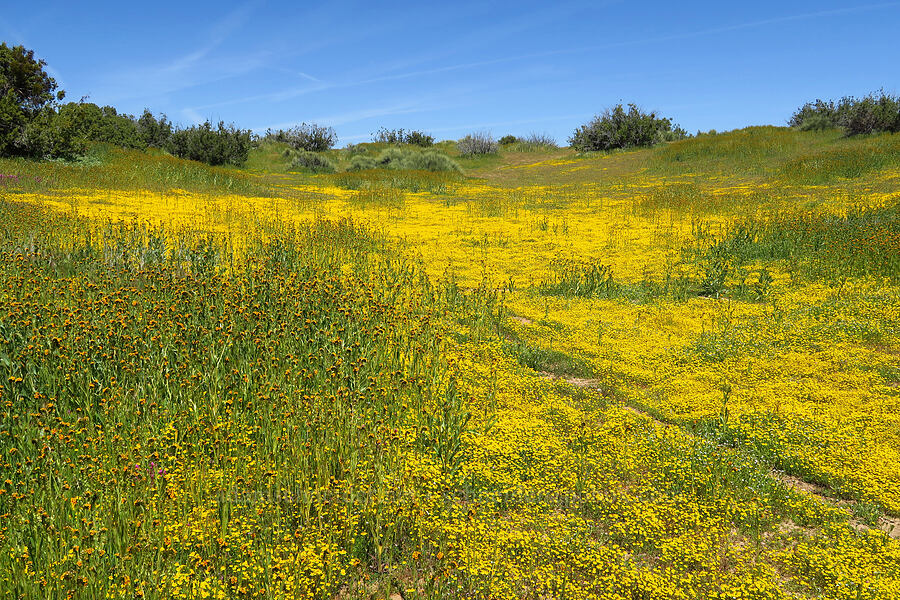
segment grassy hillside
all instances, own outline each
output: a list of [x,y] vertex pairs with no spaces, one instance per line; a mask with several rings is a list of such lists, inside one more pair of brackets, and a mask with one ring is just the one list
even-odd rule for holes
[[[844,138],[835,133],[760,127],[688,139],[643,150],[581,155],[567,148],[465,159],[438,145],[462,164],[464,174],[383,169],[315,175],[291,170],[278,144],[254,149],[245,169],[214,169],[164,156],[100,149],[83,165],[0,160],[0,590],[11,597],[510,598],[896,598],[900,593],[900,220],[900,139],[896,135]],[[385,148],[369,144],[328,154],[344,170],[353,152],[376,155]]]

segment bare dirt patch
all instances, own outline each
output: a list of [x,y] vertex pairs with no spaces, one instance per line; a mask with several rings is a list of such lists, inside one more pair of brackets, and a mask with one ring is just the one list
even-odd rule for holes
[[798,490],[815,495],[825,501],[830,501],[829,492],[828,488],[817,484],[806,481],[798,477],[781,473],[777,473],[774,475],[789,487]]

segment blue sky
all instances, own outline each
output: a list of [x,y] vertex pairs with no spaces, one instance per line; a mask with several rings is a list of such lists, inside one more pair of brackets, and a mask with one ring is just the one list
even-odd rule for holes
[[424,130],[441,139],[455,139],[475,130],[504,134],[550,133],[563,143],[576,127],[611,105],[628,101],[672,118],[688,130],[725,130],[757,124],[783,125],[795,108],[807,100],[865,94],[882,88],[895,94],[900,86],[900,51],[895,43],[900,26],[900,3],[808,2],[425,2],[284,2],[253,0],[244,3],[155,1],[151,3],[77,2],[8,3],[0,14],[0,40],[34,49],[72,101],[87,96],[89,101],[138,115],[145,106],[181,124],[223,120],[250,129],[283,128],[306,121],[335,127],[340,144],[367,140],[380,127]]

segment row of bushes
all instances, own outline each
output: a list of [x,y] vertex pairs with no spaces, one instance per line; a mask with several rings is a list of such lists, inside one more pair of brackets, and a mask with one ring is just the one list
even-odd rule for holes
[[[347,171],[356,171],[377,169],[413,170],[439,172],[461,172],[460,166],[448,156],[435,150],[418,150],[410,148],[387,148],[375,157],[359,154],[351,156]],[[316,173],[332,173],[337,171],[337,164],[324,153],[291,149],[286,152],[286,156],[291,159],[291,168]]]
[[[218,165],[243,165],[254,141],[253,133],[220,123],[215,127],[209,122],[193,127],[180,129],[173,126],[164,115],[158,118],[147,110],[139,118],[119,113],[112,107],[83,102],[59,105],[65,94],[44,70],[45,61],[35,59],[33,52],[21,46],[10,47],[3,43],[0,50],[0,155],[72,158],[85,152],[87,142],[103,142],[130,148],[161,147],[176,156]],[[671,120],[642,112],[632,103],[626,112],[621,103],[576,130],[569,142],[577,149],[583,151],[641,146],[685,136],[684,130],[672,126]],[[266,132],[264,139],[288,144],[297,154],[293,160],[317,165],[308,168],[327,169],[322,159],[314,159],[305,154],[326,151],[336,144],[337,136],[333,128],[304,123],[294,128]],[[372,136],[378,142],[428,147],[433,145],[435,138],[421,131],[382,128]],[[394,153],[382,158],[390,163],[408,164],[429,170],[453,169],[446,162],[449,158],[439,153]],[[500,146],[489,133],[472,133],[458,141],[457,149],[463,157],[496,153]],[[517,151],[556,147],[556,142],[548,136],[533,134],[525,138],[506,136],[500,140],[506,145],[516,144]],[[355,161],[359,169],[376,159],[362,156]]]
[[200,125],[184,128],[175,128],[163,114],[158,118],[146,109],[140,118],[118,113],[115,108],[108,106],[102,108],[92,103],[79,102],[63,105],[54,113],[49,112],[48,126],[42,130],[46,132],[45,143],[34,145],[30,154],[34,156],[55,156],[71,158],[84,153],[88,142],[102,142],[125,148],[144,149],[151,147],[163,149],[177,157],[203,162],[212,165],[243,165],[247,160],[252,144],[252,133],[248,130],[242,130],[220,121],[216,127],[208,121]]
[[400,144],[405,144],[418,146],[427,148],[433,146],[434,142],[434,137],[421,131],[416,130],[394,129],[387,129],[382,127],[372,135],[372,141],[377,143]]
[[0,42],[0,156],[16,156],[73,159],[85,153],[89,142],[101,142],[127,148],[145,149],[149,147],[162,148],[176,156],[218,165],[226,164],[241,165],[247,160],[252,141],[251,132],[219,123],[215,129],[211,123],[180,129],[175,128],[164,115],[158,118],[146,109],[139,119],[131,115],[118,113],[115,108],[82,101],[61,104],[66,94],[44,70],[46,63],[34,57],[34,51]]
[[[625,107],[620,103],[597,116],[591,121],[577,128],[569,140],[571,146],[580,152],[597,151],[647,146],[666,141],[672,141],[688,137],[687,132],[678,125],[674,125],[671,119],[657,116],[655,112],[646,113],[632,103]],[[496,142],[488,133],[473,133],[458,141],[457,148],[461,155],[468,156],[495,153],[500,146],[519,151],[533,151],[557,148],[556,140],[549,135],[533,133],[523,138],[511,135],[506,135]]]
[[794,112],[790,119],[789,124],[802,130],[820,130],[840,128],[848,135],[866,134],[882,132],[900,132],[900,97],[888,94],[882,90],[861,98],[847,96],[836,102],[820,100],[806,103]]

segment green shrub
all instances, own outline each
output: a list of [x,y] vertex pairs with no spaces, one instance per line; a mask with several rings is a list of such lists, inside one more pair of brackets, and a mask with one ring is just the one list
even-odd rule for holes
[[391,130],[382,127],[372,134],[372,141],[376,143],[398,144],[403,143],[404,131],[403,129]]
[[799,129],[803,131],[822,131],[836,128],[837,124],[834,119],[825,114],[814,114],[804,119]]
[[462,156],[468,156],[489,154],[496,153],[498,149],[498,145],[490,133],[484,132],[474,132],[457,141],[457,149]]
[[306,170],[315,173],[332,173],[336,171],[336,165],[326,156],[320,153],[303,150],[297,150],[290,153],[293,158],[290,168]]
[[387,148],[379,154],[375,160],[376,166],[380,168],[400,168],[399,166],[403,159],[405,153],[398,148]]
[[558,147],[555,139],[548,134],[540,134],[532,132],[526,138],[517,138],[516,142],[510,146],[511,150],[522,152],[531,152],[557,149]]
[[900,132],[900,98],[889,95],[882,91],[877,94],[871,94],[861,99],[852,101],[841,116],[840,123],[848,135],[867,134],[881,132]]
[[461,168],[458,164],[446,155],[434,150],[417,151],[412,149],[386,148],[374,161],[374,166],[378,168],[406,170],[417,170],[439,172],[460,172]]
[[461,172],[460,166],[448,156],[436,151],[428,150],[423,152],[411,152],[407,153],[402,162],[402,168],[413,170],[423,170],[437,172],[452,171]]
[[27,122],[16,142],[14,154],[36,158],[43,158],[73,160],[86,152],[87,148],[83,139],[79,137],[77,128],[73,122],[64,115],[60,115],[52,107],[46,106]]
[[133,116],[125,114],[119,114],[114,107],[108,106],[100,107],[93,103],[81,102],[62,105],[59,110],[59,117],[66,120],[68,126],[75,127],[74,135],[84,141],[108,143],[120,147],[136,149],[145,149],[147,145]]
[[165,149],[175,156],[203,162],[214,166],[219,165],[230,165],[241,166],[247,161],[252,139],[250,130],[240,130],[231,125],[227,127],[220,121],[215,130],[208,121],[201,125],[173,132],[166,143]]
[[405,144],[414,145],[422,147],[431,147],[434,143],[434,137],[421,131],[415,130],[408,131],[401,128],[392,130],[382,127],[376,133],[372,134],[372,139],[374,143]]
[[333,128],[312,124],[302,123],[301,125],[285,130],[267,130],[264,139],[272,141],[284,142],[296,150],[302,150],[312,152],[320,152],[331,149],[337,142],[337,135]]
[[341,150],[342,154],[348,159],[358,155],[368,155],[371,153],[372,149],[371,145],[364,143],[358,143],[356,144],[349,144]]
[[832,101],[826,101],[818,99],[814,102],[808,102],[795,111],[789,120],[789,125],[804,130],[820,130],[831,129],[839,127],[839,111],[843,109],[846,105],[847,97],[837,105]]
[[516,143],[520,141],[518,137],[509,134],[502,137],[497,141],[500,146],[504,146]]
[[409,131],[406,136],[405,143],[422,147],[431,147],[434,143],[434,137],[423,132],[419,131]]
[[687,137],[686,131],[677,126],[673,127],[671,119],[658,117],[655,112],[645,113],[633,104],[629,104],[627,110],[620,103],[596,117],[590,122],[578,128],[569,140],[572,147],[582,152],[634,147],[649,146],[662,141],[672,141]]
[[836,128],[842,128],[846,135],[868,134],[882,132],[900,132],[900,98],[887,94],[882,90],[877,93],[870,94],[862,98],[849,96],[842,98],[839,102],[818,100],[806,103],[793,113],[789,121],[790,125],[801,130],[820,130]]
[[374,158],[362,155],[354,155],[351,159],[347,171],[358,171],[372,169],[376,168],[376,162]]

